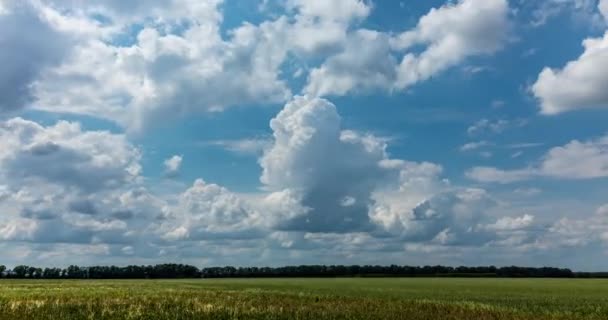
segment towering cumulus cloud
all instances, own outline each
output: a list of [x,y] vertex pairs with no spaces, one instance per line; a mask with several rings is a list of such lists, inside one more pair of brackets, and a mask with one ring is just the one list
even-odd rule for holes
[[275,143],[259,160],[263,170],[261,181],[269,189],[275,191],[288,190],[300,194],[303,206],[310,208],[306,213],[284,223],[281,228],[289,230],[324,231],[343,231],[364,230],[370,227],[367,212],[371,194],[377,184],[386,179],[388,170],[380,166],[380,161],[386,158],[385,144],[381,139],[351,131],[342,131],[340,118],[334,105],[323,99],[303,97],[295,97],[271,122]]

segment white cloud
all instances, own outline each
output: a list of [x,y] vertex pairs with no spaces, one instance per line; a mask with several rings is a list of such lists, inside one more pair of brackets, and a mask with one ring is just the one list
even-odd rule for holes
[[37,123],[19,118],[15,118],[0,123],[0,178],[6,185],[2,188],[12,192],[0,201],[0,210],[4,213],[0,219],[0,229],[4,231],[4,241],[27,241],[33,243],[116,243],[133,241],[134,235],[142,230],[160,210],[163,201],[147,196],[145,190],[138,187],[141,182],[140,152],[123,135],[102,131],[86,131],[77,123],[59,121],[55,125],[43,126]]
[[0,175],[7,181],[23,183],[40,181],[78,189],[95,190],[106,188],[112,188],[137,179],[141,169],[139,164],[140,152],[127,141],[125,136],[102,131],[83,131],[78,123],[73,123],[61,121],[52,126],[44,127],[34,122],[15,117],[0,124]]
[[[290,1],[287,5],[289,11],[295,12],[294,16],[283,16],[255,25],[248,23],[227,31],[225,38],[220,31],[222,15],[219,9],[220,1],[159,0],[145,5],[138,1],[127,4],[110,1],[97,2],[93,4],[58,0],[54,0],[39,7],[59,28],[74,29],[78,24],[91,32],[80,33],[77,47],[65,63],[42,74],[34,84],[35,107],[46,111],[84,114],[113,120],[132,130],[138,130],[162,121],[192,113],[215,112],[237,105],[251,105],[284,102],[290,98],[292,92],[281,78],[281,67],[288,59],[288,52],[305,59],[336,50],[344,43],[350,25],[368,16],[371,9],[366,3],[357,0],[323,1]],[[145,25],[132,44],[114,44],[110,40],[118,35],[124,36],[130,25]],[[99,24],[91,15],[109,17],[109,26]]]
[[244,138],[246,139],[228,140],[219,140],[213,141],[204,144],[207,144],[219,146],[223,148],[228,151],[235,153],[249,155],[259,155],[270,145],[271,141],[267,138]]
[[521,169],[507,170],[502,170],[490,167],[474,167],[465,174],[471,179],[482,182],[489,182],[508,183],[526,180],[536,177],[547,177],[565,179],[587,179],[608,177],[608,135],[597,139],[583,142],[574,140],[563,146],[551,148],[536,165]]
[[533,93],[541,102],[541,114],[550,115],[587,108],[608,108],[608,93],[605,89],[605,85],[608,81],[608,35],[607,31],[602,38],[586,38],[583,42],[586,51],[576,60],[570,61],[561,69],[544,68],[531,88]]
[[608,0],[600,0],[598,4],[598,9],[604,17],[605,20],[606,18],[606,22],[608,25]]
[[392,46],[398,50],[405,50],[419,44],[427,45],[427,49],[417,55],[410,53],[405,55],[399,66],[397,88],[405,88],[420,81],[426,80],[435,74],[444,70],[458,63],[471,56],[493,53],[502,48],[507,39],[509,24],[508,20],[509,8],[506,0],[461,0],[454,4],[448,4],[438,9],[433,9],[426,15],[420,19],[416,28],[410,31],[403,32],[392,41]]
[[548,0],[546,1],[536,1],[528,3],[522,2],[525,5],[530,5],[532,12],[532,26],[537,27],[545,25],[550,19],[560,15],[561,14],[567,14],[576,20],[592,26],[598,26],[602,24],[601,20],[596,11],[597,0]]
[[530,187],[532,188],[518,188],[514,190],[514,193],[520,195],[530,197],[538,195],[542,193],[542,190],[538,188]]
[[477,142],[472,142],[462,145],[459,150],[463,152],[476,150],[483,147],[491,146],[493,144],[487,141],[479,141]]
[[487,182],[510,183],[529,179],[535,175],[535,171],[531,169],[505,170],[501,170],[496,168],[490,167],[474,167],[466,172],[466,176],[469,178],[479,182]]
[[528,214],[526,214],[520,217],[503,217],[499,219],[493,224],[486,225],[484,228],[495,231],[507,231],[518,230],[522,229],[527,228],[533,225],[535,217]]
[[[359,30],[350,34],[342,51],[329,58],[319,67],[313,69],[310,74],[307,85],[304,91],[309,94],[318,96],[331,95],[342,95],[357,90],[369,91],[373,89],[402,90],[461,62],[470,56],[494,53],[501,48],[507,39],[508,29],[508,3],[504,0],[462,0],[457,3],[445,5],[438,9],[433,9],[419,20],[418,25],[413,29],[402,33],[395,37],[390,37],[386,34],[368,30]],[[420,54],[406,53],[399,64],[397,56],[417,45],[427,46]],[[360,42],[366,42],[367,46],[360,46]]]
[[[286,4],[287,11],[276,19],[264,21],[257,25],[246,23],[224,32],[220,28],[223,18],[220,8],[221,1],[157,0],[143,5],[139,0],[125,4],[110,0],[92,3],[66,0],[35,1],[35,15],[42,17],[55,29],[61,31],[54,45],[71,38],[75,46],[68,56],[64,53],[25,77],[20,86],[28,91],[7,90],[16,95],[9,104],[27,105],[45,111],[88,115],[112,120],[131,130],[137,130],[192,113],[216,112],[235,106],[282,103],[290,99],[292,92],[283,76],[283,68],[286,63],[303,70],[320,63],[309,75],[309,82],[304,91],[313,95],[344,94],[355,88],[364,90],[405,88],[461,61],[471,55],[492,53],[500,48],[505,39],[508,7],[505,0],[465,0],[433,10],[421,20],[417,27],[393,39],[386,33],[357,28],[357,24],[370,15],[372,5],[361,0],[320,1],[291,1]],[[396,57],[409,47],[418,43],[428,47],[418,57],[408,53],[400,67]],[[491,35],[479,35],[477,30],[497,30]],[[132,26],[144,26],[136,35],[131,34]],[[116,38],[129,38],[124,42],[115,42]]]
[[[313,69],[310,73],[307,86],[304,91],[309,94],[316,96],[323,96],[331,94],[338,95],[344,95],[355,89],[367,91],[378,89],[391,88],[397,79],[397,62],[391,53],[388,35],[379,32],[368,30],[359,30],[350,35],[343,51],[327,59],[320,67]],[[365,42],[365,46],[360,45]]]
[[328,20],[349,22],[354,19],[361,19],[367,17],[371,10],[370,6],[361,0],[337,0],[333,1],[313,0],[288,0],[287,6],[292,8],[297,7],[300,14],[307,17],[317,17]]
[[[306,97],[296,97],[270,122],[273,130],[274,143],[259,160],[263,170],[261,180],[267,190],[274,191],[288,191],[301,197],[303,207],[310,208],[306,213],[284,223],[281,227],[286,230],[329,231],[361,230],[371,226],[367,213],[372,191],[384,180],[391,171],[380,166],[381,161],[387,159],[385,142],[373,136],[350,131],[342,131],[339,116],[334,105],[326,100]],[[342,200],[346,197],[354,199],[352,206],[342,206]]]
[[175,155],[170,158],[165,160],[163,163],[165,167],[165,174],[168,176],[174,176],[178,174],[180,170],[183,159],[183,157],[179,155]]
[[159,230],[161,237],[167,240],[192,240],[249,237],[255,233],[255,229],[261,222],[259,214],[254,210],[242,199],[221,186],[207,183],[201,179],[197,179],[190,188],[180,195],[176,206],[170,208],[169,218],[160,225]]
[[473,135],[484,133],[487,131],[493,133],[501,133],[509,126],[509,122],[506,120],[498,120],[494,122],[487,119],[481,119],[467,129],[467,133],[472,136]]
[[579,248],[596,244],[603,244],[604,247],[608,247],[608,242],[605,236],[608,231],[608,219],[606,219],[606,205],[598,208],[595,213],[589,217],[583,217],[575,219],[569,218],[561,218],[554,222],[547,230],[533,245],[538,248],[546,250],[554,248],[575,247]]
[[353,24],[367,17],[371,11],[371,7],[361,0],[338,0],[334,1],[312,0],[308,1],[304,0],[289,0],[287,3],[287,9],[296,10],[295,21],[284,30],[287,41],[287,46],[293,49],[296,54],[302,56],[313,56],[317,54],[326,54],[339,49],[344,43],[347,38],[348,29]]
[[40,109],[93,115],[114,120],[134,130],[140,129],[151,123],[190,113],[218,111],[237,104],[282,102],[291,95],[285,83],[278,79],[278,71],[285,58],[285,53],[278,38],[271,41],[269,34],[274,34],[283,27],[284,19],[274,23],[266,23],[258,27],[247,24],[231,31],[231,38],[228,42],[220,38],[218,22],[206,21],[195,24],[181,35],[170,34],[162,35],[157,29],[145,28],[139,33],[135,44],[127,47],[114,46],[95,39],[82,43],[66,63],[45,74],[35,87]]
[[488,119],[483,119],[479,120],[474,124],[467,128],[467,132],[469,136],[475,136],[487,134],[499,134],[512,127],[521,127],[526,125],[527,121],[521,119],[517,120],[511,120],[501,119],[493,121]]

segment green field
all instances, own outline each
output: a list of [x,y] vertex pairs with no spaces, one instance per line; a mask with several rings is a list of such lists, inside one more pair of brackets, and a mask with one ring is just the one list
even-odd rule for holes
[[430,278],[343,278],[339,279],[231,279],[211,280],[207,279],[187,280],[0,280],[0,319],[414,319],[608,319],[608,280],[556,279],[464,279]]

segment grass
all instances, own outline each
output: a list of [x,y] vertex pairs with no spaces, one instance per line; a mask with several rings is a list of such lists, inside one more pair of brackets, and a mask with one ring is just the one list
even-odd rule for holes
[[145,280],[103,280],[95,281],[73,280],[0,280],[0,319],[240,319],[483,319],[608,319],[608,280],[558,279],[467,279],[433,278],[342,278],[338,279],[251,279]]

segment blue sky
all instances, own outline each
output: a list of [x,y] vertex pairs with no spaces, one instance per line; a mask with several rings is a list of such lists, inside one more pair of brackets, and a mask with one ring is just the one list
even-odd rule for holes
[[412,1],[306,1],[160,0],[123,2],[107,0],[90,3],[60,0],[0,1],[0,59],[0,248],[8,265],[23,263],[41,265],[182,262],[204,265],[271,265],[321,263],[377,263],[379,255],[385,263],[470,265],[487,264],[557,265],[583,270],[608,269],[608,127],[608,0],[508,0]]

